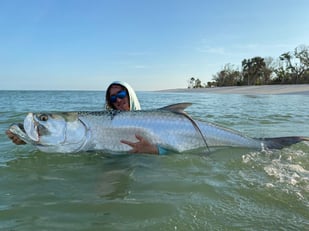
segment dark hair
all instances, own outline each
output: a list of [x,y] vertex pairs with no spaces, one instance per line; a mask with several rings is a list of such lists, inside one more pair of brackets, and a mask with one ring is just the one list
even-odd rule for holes
[[[105,95],[106,103],[106,108],[109,109],[116,109],[114,105],[110,103],[110,90],[112,86],[120,86],[122,89],[123,91],[124,89],[129,97],[129,94],[127,88],[120,84],[114,83],[113,83],[110,85],[109,86],[106,91],[106,97]],[[130,97],[129,98],[130,100]]]

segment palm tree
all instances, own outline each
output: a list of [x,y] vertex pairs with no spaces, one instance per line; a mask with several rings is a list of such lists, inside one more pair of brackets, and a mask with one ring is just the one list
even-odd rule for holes
[[248,85],[252,85],[252,84],[256,85],[257,84],[261,84],[264,76],[264,72],[266,65],[264,59],[260,57],[255,57],[251,59],[244,59],[242,62],[242,70],[244,78],[244,81],[246,81]]

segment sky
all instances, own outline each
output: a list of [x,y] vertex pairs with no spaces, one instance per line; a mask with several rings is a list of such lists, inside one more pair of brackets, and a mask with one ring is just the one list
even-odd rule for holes
[[241,68],[241,61],[256,56],[278,58],[282,53],[291,52],[299,45],[309,45],[309,0],[303,0],[180,0],[13,0],[0,0],[0,90],[105,90],[110,83],[115,80],[127,81],[136,91],[147,91],[188,87],[188,80],[192,77],[206,83],[228,63]]

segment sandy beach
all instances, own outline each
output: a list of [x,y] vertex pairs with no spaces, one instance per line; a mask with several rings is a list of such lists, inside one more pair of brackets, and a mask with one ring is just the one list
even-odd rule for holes
[[161,91],[168,92],[184,92],[201,93],[205,93],[228,94],[247,94],[251,95],[266,94],[298,94],[309,95],[309,84],[294,84],[292,85],[273,85],[251,86],[240,86],[224,87],[202,88],[189,89],[185,88],[181,89],[175,89],[163,90]]

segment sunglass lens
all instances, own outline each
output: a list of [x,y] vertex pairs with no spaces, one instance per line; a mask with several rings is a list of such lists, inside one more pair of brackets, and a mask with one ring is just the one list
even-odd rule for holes
[[122,99],[126,97],[127,95],[126,91],[122,91],[118,92],[116,95],[112,95],[110,98],[110,102],[112,103],[115,103],[117,101],[117,97],[118,98]]
[[116,96],[121,99],[125,98],[127,94],[126,95],[126,91],[123,91],[119,92]]
[[117,99],[117,97],[115,96],[111,96],[110,98],[110,102],[113,103],[115,103]]

